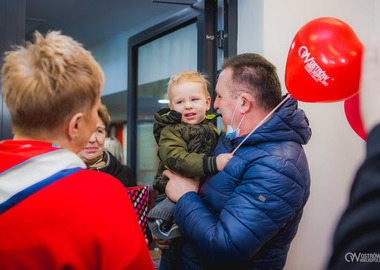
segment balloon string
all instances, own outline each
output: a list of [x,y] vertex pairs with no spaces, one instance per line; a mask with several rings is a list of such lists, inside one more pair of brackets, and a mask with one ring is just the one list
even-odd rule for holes
[[233,156],[234,154],[245,141],[250,137],[252,133],[264,123],[273,113],[287,101],[290,97],[290,96],[288,93],[284,98],[269,114],[253,129],[243,140],[233,151],[232,154]]

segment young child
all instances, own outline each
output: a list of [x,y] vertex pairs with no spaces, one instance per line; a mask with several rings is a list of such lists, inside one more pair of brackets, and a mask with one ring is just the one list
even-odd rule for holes
[[154,133],[155,138],[158,145],[158,154],[160,161],[157,173],[153,183],[154,189],[158,191],[157,205],[148,213],[148,223],[152,233],[162,239],[171,239],[180,236],[180,232],[178,227],[174,222],[172,215],[175,205],[176,204],[166,197],[165,190],[168,179],[161,174],[166,168],[187,177],[207,176],[222,171],[227,162],[231,159],[232,155],[228,153],[216,156],[212,156],[213,151],[217,141],[219,133],[212,121],[217,115],[206,115],[206,111],[210,108],[211,99],[207,89],[208,82],[202,74],[192,71],[184,71],[175,74],[168,82],[167,93],[167,97],[169,100],[169,108],[161,109],[155,114]]

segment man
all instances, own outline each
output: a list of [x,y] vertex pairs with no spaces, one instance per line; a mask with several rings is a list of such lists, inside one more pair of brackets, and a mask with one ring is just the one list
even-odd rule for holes
[[[309,141],[311,134],[307,119],[302,110],[297,109],[297,101],[291,98],[284,103],[267,121],[258,126],[281,101],[281,86],[274,66],[264,58],[256,54],[242,54],[226,59],[223,64],[216,88],[217,97],[213,106],[222,112],[224,126],[227,126],[227,134],[221,133],[214,155],[230,152],[237,148],[234,156],[222,171],[208,178],[198,192],[197,182],[166,170],[164,174],[170,178],[165,192],[173,201],[177,202],[174,213],[174,217],[184,236],[183,244],[177,247],[180,251],[179,265],[173,266],[178,269],[283,269],[290,244],[296,233],[302,214],[304,206],[309,196],[310,178],[307,160],[302,145]],[[164,243],[159,242],[160,248],[165,248]],[[247,139],[247,134],[257,128]]]

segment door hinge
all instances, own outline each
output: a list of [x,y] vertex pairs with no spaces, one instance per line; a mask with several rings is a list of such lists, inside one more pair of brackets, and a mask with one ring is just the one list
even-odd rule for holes
[[225,30],[219,30],[217,33],[217,45],[219,49],[223,49],[224,47],[225,38],[227,38],[227,34],[223,31]]

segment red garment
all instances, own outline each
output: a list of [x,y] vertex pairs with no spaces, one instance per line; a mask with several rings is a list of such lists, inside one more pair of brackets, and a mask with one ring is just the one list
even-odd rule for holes
[[[122,184],[112,176],[100,172],[83,169],[84,163],[73,153],[48,143],[35,141],[9,141],[0,142],[0,269],[135,269],[154,269],[143,234],[140,228],[132,205]],[[70,173],[68,175],[47,183],[39,179],[34,186],[27,181],[50,171],[56,176],[55,171]],[[26,183],[30,185],[21,191],[12,192]],[[16,176],[12,180],[12,174],[22,172],[23,177]],[[53,160],[59,158],[59,163]],[[44,179],[53,179],[50,176]]]

